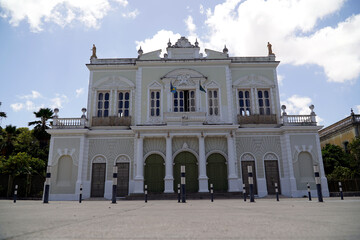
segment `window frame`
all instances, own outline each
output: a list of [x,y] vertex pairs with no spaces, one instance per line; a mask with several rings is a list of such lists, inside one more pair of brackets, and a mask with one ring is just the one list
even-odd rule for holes
[[[98,91],[96,95],[96,117],[109,117],[110,116],[111,104],[111,95],[110,91]],[[100,94],[103,94],[103,99],[100,100]],[[105,108],[106,102],[107,100],[108,106],[109,107]],[[104,99],[106,98],[106,94],[108,94],[108,100]],[[99,104],[101,100],[101,109],[99,108]],[[107,109],[107,113],[106,116],[105,116],[105,112]],[[99,114],[99,111],[101,111],[101,114]]]
[[[236,92],[237,100],[237,111],[238,115],[245,116],[249,116],[254,115],[254,112],[252,110],[253,108],[252,103],[253,105],[252,96],[252,88],[238,88]],[[242,108],[240,105],[240,101],[242,100],[244,101],[244,105]],[[243,94],[243,99],[240,98],[240,92],[244,93]],[[247,102],[246,104],[247,99],[249,102],[249,106],[246,106]],[[246,97],[246,92],[248,92],[248,97]],[[242,114],[242,111],[244,111],[244,114]]]
[[[116,116],[121,117],[130,117],[131,115],[131,99],[132,97],[131,90],[123,89],[116,91]],[[118,112],[121,111],[125,112],[126,110],[126,101],[128,101],[128,106],[127,111],[128,109],[128,115],[124,114],[125,115],[122,115]],[[123,93],[124,95],[124,99],[122,100],[120,100],[120,93]],[[123,106],[120,111],[120,101],[124,102],[123,103]],[[126,93],[128,93],[129,96],[127,100],[125,98]]]
[[[262,89],[257,89],[256,95],[257,97],[258,105],[258,109],[259,115],[271,115],[272,113],[271,100],[271,96],[270,89],[260,88]],[[261,92],[262,97],[259,96],[259,93]],[[267,92],[267,97],[265,96],[265,92]],[[262,102],[262,107],[261,104],[261,100]]]

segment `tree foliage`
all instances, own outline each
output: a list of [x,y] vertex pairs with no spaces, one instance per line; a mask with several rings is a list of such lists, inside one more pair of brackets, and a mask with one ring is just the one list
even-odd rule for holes
[[347,153],[340,147],[336,145],[328,144],[322,149],[322,154],[324,165],[326,175],[329,180],[340,180],[351,179],[360,177],[360,137],[353,139],[351,143],[349,143],[348,147],[349,151]]

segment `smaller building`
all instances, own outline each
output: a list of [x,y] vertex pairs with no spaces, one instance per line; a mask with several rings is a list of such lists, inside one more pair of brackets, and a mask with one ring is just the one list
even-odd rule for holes
[[346,151],[349,143],[355,138],[359,137],[360,119],[360,114],[355,114],[351,108],[351,115],[325,128],[319,131],[320,140],[322,149],[326,144],[330,144],[337,145],[341,147]]

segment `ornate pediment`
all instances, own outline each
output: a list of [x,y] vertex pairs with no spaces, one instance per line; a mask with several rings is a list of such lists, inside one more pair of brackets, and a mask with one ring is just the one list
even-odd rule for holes
[[135,87],[134,83],[127,79],[122,77],[116,76],[112,76],[101,79],[95,82],[93,86],[98,89],[130,89]]
[[205,87],[209,89],[212,88],[219,88],[219,86],[216,82],[212,81],[204,86],[207,86]]
[[162,84],[157,81],[152,82],[148,87],[151,88],[162,88]]
[[175,48],[193,48],[198,47],[193,45],[192,45],[186,37],[182,37],[173,45],[168,47]]
[[241,157],[241,161],[255,161],[255,158],[253,157],[254,156],[248,153],[246,153]]
[[263,76],[259,75],[252,74],[240,78],[234,82],[234,86],[239,87],[274,87],[274,82],[267,78]]

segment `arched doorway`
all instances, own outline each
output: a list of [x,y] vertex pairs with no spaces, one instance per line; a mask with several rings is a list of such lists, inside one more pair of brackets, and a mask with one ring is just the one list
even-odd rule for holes
[[191,153],[189,152],[181,152],[175,157],[174,162],[173,175],[174,173],[174,189],[177,189],[177,185],[180,184],[180,174],[181,166],[183,165],[185,166],[186,176],[186,192],[192,193],[197,192],[198,192],[199,187],[198,178],[198,169],[197,160],[195,156]]
[[227,173],[227,169],[226,160],[224,156],[218,153],[212,153],[207,159],[207,174],[209,185],[209,187],[212,182],[213,186],[214,192],[227,192],[228,188]]
[[269,195],[274,194],[276,194],[275,185],[276,182],[278,186],[278,191],[280,195],[281,193],[280,180],[279,175],[278,160],[275,154],[269,153],[265,155],[264,160],[265,172],[267,187],[267,191]]
[[253,180],[253,186],[254,194],[257,194],[257,180],[256,175],[255,160],[254,156],[248,153],[245,153],[241,158],[241,162],[242,176],[243,184],[245,184],[245,186],[247,194],[249,194],[249,190],[248,171],[248,166],[252,166]]
[[125,155],[118,157],[116,161],[117,171],[118,169],[117,176],[117,197],[124,197],[128,195],[129,191],[129,175],[130,161]]
[[146,184],[149,193],[159,193],[164,192],[164,186],[165,170],[164,161],[163,157],[157,154],[152,154],[146,158],[145,163],[145,167],[144,184]]
[[92,170],[91,189],[91,197],[103,197],[104,195],[105,185],[106,167],[106,163],[105,159],[101,157],[98,157],[93,161],[92,166]]

